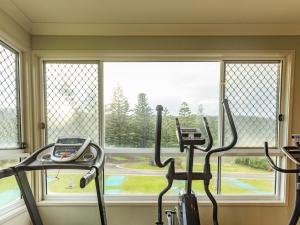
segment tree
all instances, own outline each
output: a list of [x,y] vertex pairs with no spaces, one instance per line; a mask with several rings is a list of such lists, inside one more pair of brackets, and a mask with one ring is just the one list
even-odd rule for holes
[[127,98],[124,96],[122,88],[118,85],[114,90],[111,102],[108,106],[106,110],[106,128],[105,132],[106,144],[121,147],[123,147],[129,144],[128,137],[127,139],[129,123],[128,125],[129,111],[129,104]]
[[148,103],[147,98],[145,93],[139,93],[137,99],[137,104],[135,105],[133,117],[133,126],[135,135],[134,142],[136,147],[144,148],[147,147],[152,147],[154,142],[154,133],[153,135],[154,127],[152,110]]
[[189,127],[193,126],[194,123],[193,122],[192,113],[187,102],[182,102],[179,110],[179,118],[181,126]]
[[162,147],[173,147],[177,146],[176,130],[175,117],[171,115],[167,108],[164,108],[162,118],[162,132],[161,143]]

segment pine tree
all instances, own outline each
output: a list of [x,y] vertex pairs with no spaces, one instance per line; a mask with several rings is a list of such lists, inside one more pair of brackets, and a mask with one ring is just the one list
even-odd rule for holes
[[162,134],[161,143],[162,147],[172,147],[176,146],[177,142],[176,137],[176,127],[175,120],[166,107],[163,111],[162,124]]
[[179,110],[179,117],[180,123],[182,127],[190,127],[194,124],[193,123],[192,113],[187,102],[182,102],[182,103]]
[[123,147],[127,146],[129,144],[127,139],[128,131],[129,123],[128,125],[129,111],[129,104],[127,98],[124,96],[122,88],[118,85],[114,90],[111,102],[108,106],[106,112],[106,128],[105,132],[106,144],[114,146]]
[[137,104],[135,105],[133,117],[134,124],[133,125],[135,136],[134,140],[135,146],[141,148],[152,147],[154,142],[154,122],[153,117],[152,110],[148,103],[147,98],[145,93],[140,93],[139,95],[138,93]]

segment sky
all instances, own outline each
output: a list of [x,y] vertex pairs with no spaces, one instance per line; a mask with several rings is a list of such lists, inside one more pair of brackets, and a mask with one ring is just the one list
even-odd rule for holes
[[113,90],[118,85],[122,87],[124,94],[127,98],[132,109],[137,102],[137,95],[142,92],[146,94],[150,105],[154,110],[156,105],[160,104],[168,108],[171,114],[177,115],[182,102],[185,101],[189,104],[191,110],[197,114],[199,104],[203,104],[204,114],[209,115],[218,115],[220,68],[220,62],[104,62],[104,100],[105,104],[109,104],[112,98]]

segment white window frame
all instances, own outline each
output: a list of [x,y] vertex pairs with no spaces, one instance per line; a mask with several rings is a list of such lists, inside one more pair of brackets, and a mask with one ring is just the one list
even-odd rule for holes
[[[52,52],[48,51],[32,51],[35,58],[35,65],[37,69],[36,75],[40,77],[43,73],[43,61],[60,60],[64,61],[79,60],[90,61],[98,60],[100,64],[106,61],[113,62],[134,61],[189,61],[234,61],[239,60],[260,61],[264,60],[271,61],[282,61],[282,71],[280,93],[280,112],[285,115],[285,120],[279,124],[281,133],[279,135],[279,146],[285,145],[291,142],[290,138],[291,132],[291,121],[292,107],[289,103],[292,99],[292,82],[293,78],[295,51],[248,51],[216,51],[212,52],[194,51],[166,51],[163,53],[160,51],[128,51],[118,52],[96,51],[83,51],[75,53],[68,51],[56,51]],[[239,204],[253,204],[262,203],[274,205],[275,204],[286,204],[286,191],[288,188],[288,180],[285,175],[278,175],[279,177],[277,184],[278,195],[266,196],[249,196],[240,195],[230,196],[226,195],[216,196],[216,199],[223,204],[230,204],[234,203]],[[147,203],[151,204],[156,202],[156,196],[105,196],[105,200],[109,203],[125,204],[133,202],[136,203]],[[42,185],[39,185],[39,200],[47,203],[49,201],[53,203],[57,201],[71,202],[75,201],[79,203],[86,204],[80,201],[80,196],[44,196]],[[241,153],[236,149],[226,153],[226,156],[249,155],[255,156],[264,155],[262,149],[252,149],[248,151],[245,148]],[[44,92],[42,88],[43,85],[41,77],[35,80],[35,85],[37,85],[42,96]],[[121,153],[120,150],[105,148],[106,154],[112,154]],[[278,149],[273,149],[269,152],[274,156],[283,156]],[[139,151],[139,154],[153,154],[153,149],[143,149],[143,153]],[[166,201],[172,202],[177,201],[177,198],[171,197],[166,197]],[[290,166],[286,161],[285,156],[280,161],[282,165]],[[198,201],[206,203],[208,199],[201,195]],[[40,131],[40,140],[39,144],[43,146],[43,133]],[[86,200],[95,202],[95,196],[89,196]],[[43,98],[36,98],[41,102],[40,106],[44,106]],[[100,66],[101,73],[100,78],[103,82],[103,75],[102,66]],[[103,84],[99,90],[99,94],[103,94]],[[173,150],[169,148],[167,154],[172,154]],[[131,154],[125,149],[121,152]],[[42,107],[38,112],[43,113]],[[34,121],[39,124],[42,121]],[[37,179],[42,183],[40,177]],[[104,139],[102,136],[102,144]],[[101,116],[103,117],[103,111]]]

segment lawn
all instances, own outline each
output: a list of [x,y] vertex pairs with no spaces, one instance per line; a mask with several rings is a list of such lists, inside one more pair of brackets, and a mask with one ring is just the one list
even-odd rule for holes
[[[228,162],[222,164],[222,172],[229,172],[250,173],[273,173],[272,171],[268,171],[261,169],[252,168],[250,167],[237,164]],[[135,169],[152,170],[164,170],[154,165],[151,165],[149,161],[145,161],[147,162],[124,163],[120,163],[119,166],[125,168]],[[194,171],[199,171],[203,170],[203,163],[198,162],[197,161],[193,167]],[[177,165],[176,169],[180,170],[184,170],[185,166],[186,166],[185,162],[180,163],[182,164]],[[212,172],[216,172],[217,170],[217,164],[212,162],[211,167]]]
[[[158,194],[167,184],[166,179],[162,176],[145,176],[127,175],[119,184],[117,183],[110,185],[106,182],[105,189],[108,194]],[[273,179],[263,179],[229,178],[222,178],[222,187],[221,189],[223,194],[273,194],[274,190],[274,183]],[[68,193],[86,193],[95,192],[95,188],[93,182],[84,189],[80,189],[79,184],[80,174],[61,174],[59,180],[53,180],[48,182],[48,188],[49,192]],[[180,181],[174,181],[173,187],[170,191],[170,194],[176,194],[184,188],[184,182]],[[201,181],[194,181],[193,184],[194,191],[197,193],[204,193],[203,182]],[[210,190],[214,193],[215,180],[211,180]],[[69,188],[70,179],[72,182],[72,188]],[[106,176],[106,180],[109,178],[115,176]]]

